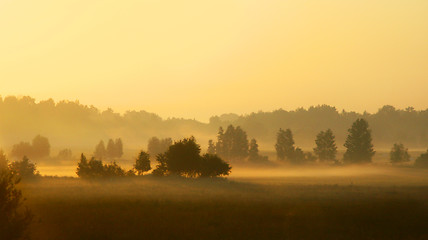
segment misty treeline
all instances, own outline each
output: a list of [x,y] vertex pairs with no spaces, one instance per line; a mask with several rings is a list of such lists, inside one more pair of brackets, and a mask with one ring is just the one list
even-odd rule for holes
[[163,119],[155,114],[142,111],[129,111],[122,114],[116,113],[110,109],[102,111],[92,106],[83,105],[76,101],[65,101],[55,102],[51,99],[36,103],[32,97],[10,97],[0,98],[0,145],[9,146],[18,142],[31,139],[38,134],[49,136],[50,140],[60,147],[83,148],[94,145],[101,139],[108,139],[114,136],[119,136],[132,148],[138,148],[152,136],[177,139],[192,135],[204,143],[216,133],[219,126],[227,126],[231,124],[246,130],[248,135],[257,139],[262,146],[273,146],[276,135],[279,128],[292,128],[296,143],[303,148],[312,147],[313,137],[321,131],[329,128],[335,133],[337,142],[344,142],[347,136],[347,129],[357,118],[364,118],[369,122],[373,135],[373,143],[379,148],[389,148],[393,143],[400,142],[411,148],[426,148],[428,141],[428,109],[419,111],[410,107],[405,109],[396,109],[391,106],[384,106],[374,114],[339,111],[334,107],[325,105],[312,107],[307,109],[301,108],[291,111],[281,109],[270,112],[259,112],[246,115],[227,114],[211,117],[208,124],[194,120],[173,118]]
[[[155,158],[157,163],[151,174],[154,176],[164,176],[171,175],[187,177],[209,177],[228,176],[231,170],[231,166],[221,158],[214,154],[205,154],[201,155],[201,147],[196,142],[195,137],[190,137],[174,142],[163,152],[157,154]],[[102,159],[97,159],[93,156],[89,161],[83,153],[78,164],[76,174],[80,177],[86,179],[95,179],[117,177],[130,177],[138,175],[140,176],[149,171],[152,170],[150,154],[144,151],[140,151],[135,161],[134,167],[127,171],[122,168],[114,161],[110,163],[103,163]],[[149,142],[149,146],[153,146],[153,139],[157,140],[153,137],[151,142]]]

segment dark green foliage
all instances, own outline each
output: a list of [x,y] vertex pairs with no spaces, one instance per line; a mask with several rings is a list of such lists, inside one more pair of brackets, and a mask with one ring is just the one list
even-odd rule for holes
[[210,139],[208,142],[208,146],[207,153],[210,154],[215,154],[216,152],[216,148],[214,144],[213,140]]
[[428,149],[427,152],[422,154],[416,159],[414,165],[416,166],[414,167],[424,168],[428,168]]
[[248,156],[248,141],[246,132],[239,126],[235,128],[233,125],[229,125],[226,131],[223,134],[223,128],[219,127],[218,137],[218,141],[216,145],[216,152],[218,155],[227,159],[235,159],[242,160]]
[[194,177],[198,175],[199,166],[200,162],[200,146],[196,142],[195,137],[189,137],[191,138],[186,138],[177,142],[170,146],[168,150],[165,154],[166,156],[167,162],[166,162],[168,170],[171,174],[183,175],[187,176]]
[[344,145],[347,149],[344,155],[344,163],[367,163],[371,162],[372,158],[375,153],[372,142],[371,131],[367,121],[363,119],[357,119],[352,126],[348,131],[348,136]]
[[209,177],[226,176],[230,174],[231,168],[229,164],[224,161],[219,157],[217,155],[207,154],[206,154],[201,157],[200,167],[199,171],[200,177]]
[[50,145],[49,140],[45,137],[38,135],[32,140],[32,144],[31,144],[27,142],[21,142],[17,144],[13,145],[12,149],[11,156],[18,158],[22,158],[23,156],[27,156],[31,158],[39,158],[48,157],[50,153]]
[[82,178],[89,178],[90,176],[90,171],[88,162],[86,157],[82,152],[81,156],[80,161],[78,164],[78,166],[76,172],[77,175]]
[[150,155],[147,153],[143,151],[142,150],[139,154],[138,158],[136,160],[134,167],[138,174],[139,175],[143,175],[143,173],[148,171],[151,170],[150,161]]
[[331,129],[327,129],[324,133],[324,131],[321,131],[317,136],[315,142],[317,147],[313,149],[315,154],[317,155],[319,160],[322,162],[333,161],[335,161],[337,151],[337,147],[335,143],[335,137]]
[[23,201],[21,191],[17,189],[15,185],[19,183],[19,178],[13,173],[7,169],[0,169],[0,239],[11,240],[18,239],[22,239],[26,237],[28,233],[28,228],[33,216],[28,208],[22,210],[21,206]]
[[158,154],[156,157],[156,159],[158,163],[156,167],[152,172],[153,175],[156,176],[164,176],[166,175],[168,170],[167,165],[167,159],[165,153],[161,153],[163,154]]
[[410,161],[410,156],[408,152],[408,149],[404,147],[405,146],[401,143],[399,144],[395,143],[392,148],[390,154],[390,159],[391,163],[399,163],[406,162]]
[[173,139],[169,138],[160,139],[156,137],[153,137],[149,139],[148,146],[147,145],[148,153],[152,156],[156,156],[159,154],[165,153],[172,144],[172,140]]
[[294,153],[295,151],[293,135],[290,129],[286,129],[285,132],[283,129],[279,129],[279,131],[277,134],[277,140],[275,146],[276,151],[278,159],[281,160],[291,160],[296,157]]
[[39,176],[39,174],[36,168],[36,165],[29,160],[25,155],[21,161],[15,161],[10,164],[10,169],[13,174],[23,179],[27,179]]

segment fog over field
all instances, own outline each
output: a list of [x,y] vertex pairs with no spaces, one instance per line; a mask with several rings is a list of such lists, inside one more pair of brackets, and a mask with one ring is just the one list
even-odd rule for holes
[[380,0],[270,0],[162,1],[0,0],[0,240],[134,240],[138,239],[233,240],[287,239],[382,240],[428,240],[428,0]]

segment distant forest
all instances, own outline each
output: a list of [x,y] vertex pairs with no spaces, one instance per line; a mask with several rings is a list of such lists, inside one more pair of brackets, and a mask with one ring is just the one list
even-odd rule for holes
[[193,135],[205,150],[209,139],[216,139],[219,127],[225,128],[230,124],[240,127],[247,132],[249,138],[256,138],[262,150],[274,150],[276,135],[280,128],[292,130],[296,144],[307,149],[313,149],[316,135],[321,131],[331,128],[336,137],[337,146],[341,149],[347,134],[347,130],[357,118],[363,118],[367,120],[372,130],[373,142],[377,149],[389,149],[395,142],[400,142],[411,148],[424,149],[428,148],[428,109],[419,111],[411,107],[404,109],[397,109],[388,105],[381,108],[375,114],[338,111],[334,106],[322,105],[288,111],[280,109],[272,112],[259,112],[246,115],[226,114],[211,117],[208,124],[194,120],[178,118],[163,119],[156,114],[143,111],[129,111],[123,114],[117,113],[110,109],[102,111],[93,106],[82,105],[77,101],[65,101],[55,102],[51,99],[36,103],[35,99],[28,97],[20,97],[8,96],[0,99],[0,147],[6,149],[21,141],[29,141],[39,134],[49,138],[53,148],[61,148],[68,147],[92,150],[95,145],[102,139],[115,138],[122,138],[125,148],[140,148],[146,146],[149,139],[154,136],[161,138],[170,138],[174,140]]

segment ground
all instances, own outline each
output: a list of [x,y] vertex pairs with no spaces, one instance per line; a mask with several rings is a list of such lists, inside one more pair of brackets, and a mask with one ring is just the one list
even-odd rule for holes
[[86,181],[74,178],[54,178],[44,177],[37,181],[23,182],[21,187],[27,200],[25,204],[31,208],[36,217],[31,229],[31,239],[246,239],[428,239],[428,171],[409,168],[382,168],[370,166],[353,168],[347,167],[328,168],[270,169],[236,169],[235,175],[227,179],[195,179],[139,177],[127,179],[99,181]]

